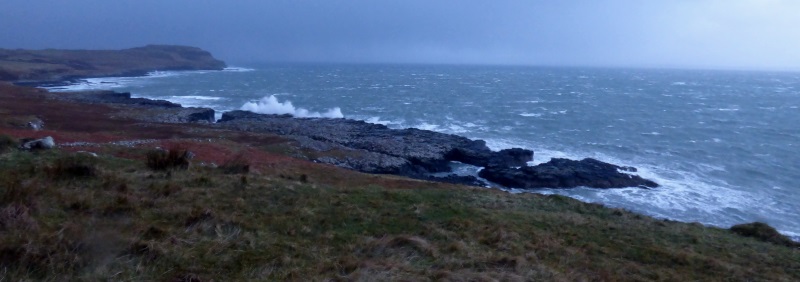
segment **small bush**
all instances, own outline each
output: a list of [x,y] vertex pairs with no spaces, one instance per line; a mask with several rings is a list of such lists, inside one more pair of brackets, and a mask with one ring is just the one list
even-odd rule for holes
[[769,242],[780,245],[783,245],[791,247],[800,247],[800,243],[796,242],[781,234],[774,228],[765,223],[757,222],[736,225],[730,228],[731,231],[742,236],[755,238],[762,241]]
[[250,165],[243,154],[238,154],[226,162],[218,168],[226,174],[243,174],[248,173],[250,169]]
[[4,187],[0,192],[0,205],[5,205],[16,202],[27,202],[31,198],[32,194],[30,189],[26,189],[26,187],[22,187],[21,181],[16,177],[12,175],[0,175],[3,178],[0,178],[0,187]]
[[151,184],[149,188],[150,191],[152,192],[154,196],[165,197],[169,196],[178,192],[181,190],[181,187],[177,185],[170,182],[169,182],[162,185]]
[[0,135],[0,154],[3,153],[7,152],[12,150],[18,146],[17,140],[10,136],[6,135]]
[[169,150],[155,149],[147,152],[146,163],[148,167],[154,170],[185,169],[188,169],[193,154],[184,148],[177,147]]
[[59,179],[82,178],[93,177],[97,175],[97,169],[96,167],[97,161],[96,157],[86,154],[74,154],[62,157],[55,160],[52,165],[48,167],[47,171],[51,178]]

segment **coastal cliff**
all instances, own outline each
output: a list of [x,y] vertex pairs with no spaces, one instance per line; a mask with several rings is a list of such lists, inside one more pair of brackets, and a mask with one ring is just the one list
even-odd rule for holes
[[[638,180],[626,175],[636,169],[605,164],[589,159],[578,161],[557,160],[531,167],[524,166],[534,153],[520,148],[491,152],[481,140],[415,129],[396,130],[360,121],[340,119],[302,119],[237,111],[226,113],[220,123],[213,123],[214,110],[184,107],[165,101],[131,98],[130,94],[105,91],[58,93],[0,82],[0,258],[4,276],[12,280],[46,280],[54,278],[97,280],[109,279],[194,281],[223,280],[386,280],[401,277],[412,280],[474,281],[693,280],[796,281],[800,276],[798,245],[764,224],[739,225],[730,230],[654,218],[556,195],[512,194],[496,190],[448,184],[465,179],[427,181],[418,174],[447,171],[446,162],[456,161],[485,167],[485,178],[522,187],[587,185],[589,178]],[[39,140],[49,140],[48,146],[25,146]],[[151,70],[157,64],[143,65],[140,71]],[[122,73],[122,69],[108,68],[108,73]]]
[[39,84],[56,83],[72,79],[84,77],[135,76],[158,70],[221,70],[227,66],[224,62],[213,57],[209,52],[196,47],[172,45],[146,45],[148,46],[119,50],[70,50],[48,49],[42,50],[0,49],[0,80],[11,81],[20,84]]
[[[795,281],[800,277],[797,246],[762,224],[744,225],[731,230],[653,218],[555,195],[521,194],[386,175],[361,173],[342,167],[295,158],[295,153],[319,154],[303,144],[342,138],[338,143],[366,149],[380,143],[355,139],[344,131],[325,140],[305,140],[256,128],[257,120],[273,119],[272,124],[292,124],[288,117],[240,115],[219,124],[141,120],[140,116],[155,116],[148,111],[181,109],[170,104],[128,99],[126,95],[81,94],[74,99],[57,99],[45,90],[0,83],[0,227],[0,263],[10,280],[45,280],[53,278],[100,280],[113,276],[139,280],[203,281],[208,280],[374,280],[376,274],[420,280],[469,281],[473,280],[526,281],[637,280],[704,281],[724,277],[746,281]],[[392,132],[380,127],[343,120],[332,120],[338,129],[368,125],[374,132],[412,139],[446,138],[458,149],[475,142],[452,136],[437,136],[416,130]],[[375,149],[424,164],[422,160],[483,155],[482,146],[466,146],[472,154],[449,155],[441,148],[429,148],[425,154],[403,155],[388,147]],[[23,145],[34,139],[52,141],[48,150]],[[346,161],[348,152],[331,150],[328,154]],[[310,131],[309,124],[299,124],[293,132]]]

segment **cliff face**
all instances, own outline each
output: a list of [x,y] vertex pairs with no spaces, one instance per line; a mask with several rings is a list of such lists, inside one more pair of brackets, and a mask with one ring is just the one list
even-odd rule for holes
[[121,50],[66,50],[48,49],[42,50],[0,49],[0,80],[11,81],[22,83],[39,83],[54,82],[81,77],[128,76],[142,75],[148,72],[158,70],[220,70],[226,66],[224,62],[214,58],[209,52],[195,47],[168,45],[149,45],[147,46]]

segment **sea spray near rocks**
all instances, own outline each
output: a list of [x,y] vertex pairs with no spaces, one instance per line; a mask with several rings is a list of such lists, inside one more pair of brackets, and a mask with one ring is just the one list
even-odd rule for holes
[[241,110],[264,114],[289,114],[296,117],[311,117],[334,118],[342,118],[344,117],[339,107],[332,108],[324,112],[312,112],[303,108],[296,108],[291,101],[280,102],[274,95],[263,97],[263,98],[257,101],[247,102],[239,109]]

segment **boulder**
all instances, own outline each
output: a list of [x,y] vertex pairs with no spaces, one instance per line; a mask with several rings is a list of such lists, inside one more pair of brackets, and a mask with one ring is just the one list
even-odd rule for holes
[[27,123],[27,127],[31,129],[36,131],[40,130],[44,128],[44,123],[41,119],[35,118]]
[[530,189],[535,188],[570,188],[581,187],[604,188],[640,187],[649,188],[658,187],[658,183],[624,172],[634,172],[636,168],[618,166],[600,161],[595,159],[587,158],[580,161],[557,158],[553,158],[549,162],[533,166],[525,166],[520,168],[502,167],[487,167],[479,172],[480,176],[488,180],[506,187]]
[[191,110],[186,117],[186,122],[199,123],[213,123],[215,120],[215,110],[208,108],[187,108]]
[[31,151],[40,150],[53,149],[56,145],[53,138],[50,136],[39,139],[34,139],[30,138],[22,139],[20,143],[22,144],[20,147],[21,149]]

